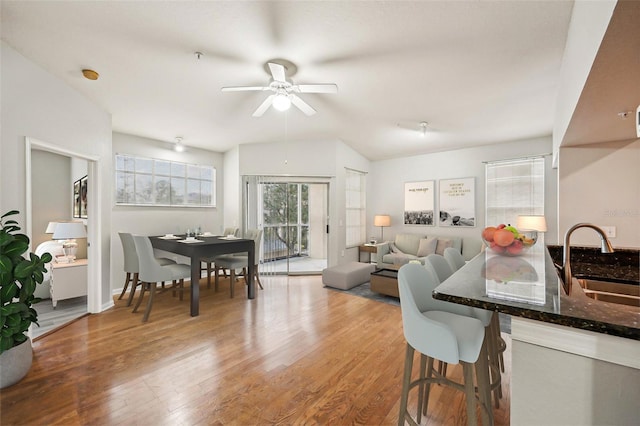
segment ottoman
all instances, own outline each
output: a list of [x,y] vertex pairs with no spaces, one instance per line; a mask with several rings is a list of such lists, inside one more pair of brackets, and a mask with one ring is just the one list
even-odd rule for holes
[[375,264],[362,263],[358,262],[351,262],[334,266],[323,270],[322,275],[322,281],[325,286],[327,286],[344,290],[348,290],[366,282],[370,281],[370,275],[375,269]]

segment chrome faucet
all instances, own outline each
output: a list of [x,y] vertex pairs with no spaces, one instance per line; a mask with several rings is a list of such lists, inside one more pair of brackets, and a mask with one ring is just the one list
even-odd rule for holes
[[578,223],[570,228],[566,233],[564,238],[563,257],[562,276],[563,274],[564,287],[568,295],[571,294],[571,290],[572,274],[570,264],[570,236],[576,229],[585,227],[593,229],[600,235],[601,241],[601,253],[613,253],[614,249],[604,231],[599,227],[595,225],[587,223]]

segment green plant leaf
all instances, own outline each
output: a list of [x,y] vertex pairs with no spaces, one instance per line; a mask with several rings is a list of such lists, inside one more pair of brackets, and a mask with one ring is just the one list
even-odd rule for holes
[[23,260],[23,261],[19,263],[15,266],[14,273],[15,277],[19,279],[21,278],[25,278],[31,275],[31,274],[33,270],[34,269],[33,264],[26,260]]
[[26,251],[28,250],[28,242],[25,242],[16,238],[11,242],[5,246],[3,248],[2,254],[9,257],[20,256]]
[[13,347],[13,337],[11,336],[6,336],[0,335],[0,353],[10,349]]
[[43,263],[43,268],[44,266],[44,264],[51,262],[53,258],[52,259],[52,255],[48,252],[45,252],[40,258]]
[[26,278],[24,285],[21,292],[20,293],[20,301],[23,302],[27,301],[29,297],[32,297],[34,292],[35,292],[36,286],[36,281],[30,276]]
[[6,324],[5,324],[7,327],[16,328],[21,324],[22,318],[19,312],[18,313],[14,313],[8,316],[7,317]]
[[0,219],[2,219],[9,216],[19,214],[19,211],[17,210],[12,210],[6,213],[1,216],[0,215]]
[[3,230],[4,231],[0,231],[0,247],[3,247],[15,240],[14,236],[8,233]]
[[0,289],[0,303],[4,304],[10,302],[13,298],[17,297],[19,293],[19,289],[18,285],[13,282],[6,285],[3,285]]

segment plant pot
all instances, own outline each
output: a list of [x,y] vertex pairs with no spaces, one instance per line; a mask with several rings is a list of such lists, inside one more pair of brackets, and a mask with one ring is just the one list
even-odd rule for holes
[[26,341],[0,354],[0,389],[8,387],[20,381],[28,372],[31,367],[33,358],[33,353],[31,339],[27,339]]

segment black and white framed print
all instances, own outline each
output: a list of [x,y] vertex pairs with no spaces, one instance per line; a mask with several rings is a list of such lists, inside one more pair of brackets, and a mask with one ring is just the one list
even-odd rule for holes
[[405,194],[404,225],[413,225],[434,226],[434,191],[435,181],[431,180],[430,181],[410,182],[405,183]]
[[439,181],[439,226],[455,226],[476,227],[475,206],[475,177],[468,178],[448,179]]

